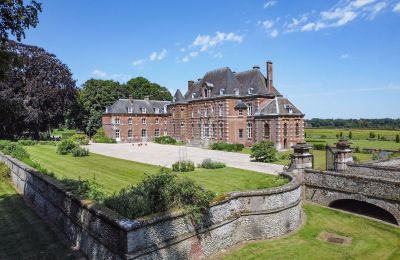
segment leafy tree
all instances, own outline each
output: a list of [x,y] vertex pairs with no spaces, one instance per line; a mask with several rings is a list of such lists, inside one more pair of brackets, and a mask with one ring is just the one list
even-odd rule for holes
[[352,132],[350,130],[348,137],[350,139],[352,139]]
[[274,143],[270,141],[263,140],[253,145],[251,149],[251,158],[255,158],[256,161],[265,162],[272,162],[277,160],[277,151],[274,146]]
[[400,143],[400,135],[398,134],[396,134],[396,143]]
[[30,134],[34,139],[38,139],[40,132],[48,131],[64,122],[65,115],[76,101],[77,91],[70,69],[53,55],[38,47],[21,44],[13,41],[8,41],[6,45],[6,51],[14,54],[11,60],[11,70],[7,73],[7,77],[0,80],[0,121],[2,122],[0,132],[0,137],[11,138],[20,135],[25,132]]
[[130,80],[125,84],[125,88],[127,92],[137,99],[142,99],[146,96],[149,96],[150,99],[155,100],[167,100],[172,101],[172,96],[168,89],[157,84],[158,83],[153,83],[149,81],[149,80],[143,77],[137,77]]

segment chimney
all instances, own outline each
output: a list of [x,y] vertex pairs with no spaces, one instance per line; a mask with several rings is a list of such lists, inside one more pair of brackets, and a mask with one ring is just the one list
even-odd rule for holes
[[268,61],[266,62],[267,74],[267,88],[269,93],[273,92],[272,91],[273,81],[273,66],[272,61]]
[[133,98],[132,95],[128,95],[130,96],[128,97],[130,102],[132,102]]
[[188,89],[189,91],[192,87],[194,83],[194,81],[193,80],[189,80],[188,83]]
[[260,67],[259,65],[255,65],[254,64],[253,69],[258,69],[259,71]]
[[144,95],[144,100],[147,101],[149,101],[149,96],[147,94],[145,97]]

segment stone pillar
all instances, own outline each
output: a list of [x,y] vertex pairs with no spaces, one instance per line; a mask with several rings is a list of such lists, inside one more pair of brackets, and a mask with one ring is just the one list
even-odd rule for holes
[[350,148],[350,142],[349,144],[347,140],[339,140],[336,144],[335,159],[335,163],[334,161],[336,171],[345,171],[347,168],[347,163],[353,161],[352,155],[352,151]]
[[292,169],[294,170],[298,170],[302,171],[306,168],[313,168],[313,163],[314,159],[313,154],[310,153],[310,146],[304,142],[302,143],[297,143],[297,144],[293,146],[294,152],[292,156]]

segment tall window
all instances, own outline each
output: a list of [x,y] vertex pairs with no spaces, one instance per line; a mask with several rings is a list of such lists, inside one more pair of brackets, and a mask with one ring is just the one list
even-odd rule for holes
[[210,93],[210,90],[206,88],[204,88],[204,97],[207,97],[205,98],[209,97]]
[[133,134],[132,136],[132,129],[129,129],[128,132],[128,138],[132,138]]
[[141,113],[146,113],[146,108],[145,107],[141,107]]
[[132,118],[128,118],[128,124],[131,125],[133,124]]
[[246,104],[247,106],[247,115],[250,116],[253,114],[253,108],[252,103],[248,103]]
[[160,129],[155,129],[155,137],[159,137],[160,135]]
[[223,105],[221,104],[219,104],[218,109],[219,109],[218,114],[219,112],[219,116],[223,116]]
[[239,138],[243,138],[243,129],[239,129],[239,130],[238,134]]
[[283,132],[284,137],[287,137],[288,129],[287,123],[284,123]]
[[212,124],[212,136],[215,137],[216,137],[217,133],[216,125],[214,124]]
[[116,130],[115,131],[115,138],[118,139],[120,138],[120,130],[118,129]]
[[270,127],[268,123],[265,123],[264,126],[264,137],[268,139],[270,138]]
[[154,111],[157,115],[160,111],[159,108],[154,108]]
[[147,136],[147,129],[142,129],[141,134],[142,138],[146,138]]
[[205,115],[206,117],[209,116],[209,109],[207,106],[205,109]]
[[121,118],[117,117],[115,119],[115,124],[119,125],[120,123],[120,119]]
[[209,137],[210,135],[209,125],[210,124],[206,123],[204,125],[204,135],[205,137]]
[[247,138],[252,138],[252,124],[253,123],[249,122],[247,124]]
[[300,123],[296,122],[295,129],[295,133],[296,137],[299,137],[300,133],[300,129],[299,124]]
[[219,126],[219,137],[222,138],[223,138],[223,134],[224,130],[223,128],[223,124],[221,123]]
[[155,124],[159,124],[159,118],[156,118],[155,120]]
[[132,107],[128,107],[128,113],[132,113],[133,111]]
[[147,124],[147,119],[146,118],[142,118],[142,124]]
[[191,118],[195,117],[194,116],[194,109],[192,109],[191,114]]
[[220,89],[220,95],[224,95],[225,89]]

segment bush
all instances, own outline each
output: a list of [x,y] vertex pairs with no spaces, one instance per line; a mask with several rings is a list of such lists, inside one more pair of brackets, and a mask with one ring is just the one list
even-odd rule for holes
[[162,168],[158,174],[147,176],[142,182],[135,186],[124,188],[119,192],[110,197],[105,200],[104,204],[125,217],[133,219],[144,216],[160,212],[176,209],[181,209],[192,216],[197,224],[199,223],[209,207],[211,200],[216,196],[212,192],[205,190],[188,178],[178,176],[170,172],[168,169]]
[[203,160],[199,167],[207,169],[214,169],[223,168],[227,166],[224,163],[216,161],[213,161],[209,158]]
[[313,149],[316,150],[325,150],[326,146],[326,144],[324,143],[317,143],[313,144]]
[[79,146],[73,141],[69,139],[65,140],[63,140],[58,144],[57,149],[57,153],[62,154],[60,155],[65,155],[72,152],[71,151],[75,148]]
[[29,154],[24,148],[21,144],[13,142],[7,141],[1,141],[0,144],[0,149],[4,154],[9,155],[21,161],[30,157]]
[[10,170],[3,162],[0,162],[0,180],[3,181],[9,178],[10,176],[11,171]]
[[243,151],[241,150],[245,147],[244,146],[243,144],[231,144],[224,142],[215,142],[217,143],[213,143],[210,148],[213,150],[220,150],[232,152],[232,151],[234,152]]
[[168,136],[163,136],[159,137],[156,137],[154,141],[156,142],[154,143],[165,144],[175,144],[177,143],[176,139],[172,138],[174,137]]
[[265,162],[273,162],[277,160],[277,151],[275,147],[274,148],[274,143],[270,141],[263,140],[253,145],[251,149],[251,153],[250,157],[255,159],[256,161]]
[[374,132],[370,132],[369,134],[369,138],[375,138],[376,136]]
[[400,143],[400,135],[398,134],[396,134],[395,142],[398,143]]
[[176,172],[185,172],[194,171],[195,167],[193,162],[189,160],[182,160],[177,162],[172,165],[172,170]]
[[291,159],[291,154],[289,153],[281,153],[276,156],[280,159],[278,160],[286,160]]
[[358,146],[357,146],[354,151],[356,153],[361,153],[362,152],[360,147]]
[[84,148],[78,147],[76,147],[71,150],[71,154],[75,157],[81,157],[88,156],[89,154],[89,150]]
[[89,139],[87,135],[83,134],[75,134],[71,136],[70,139],[71,140],[79,144],[80,145],[88,145],[89,143]]
[[81,198],[82,199],[90,199],[102,203],[105,197],[105,194],[102,189],[103,187],[95,181],[95,178],[94,178],[90,180],[81,180],[79,176],[79,180],[67,179],[60,180],[66,190]]
[[116,143],[116,141],[112,139],[105,135],[105,132],[103,128],[99,128],[97,131],[97,132],[93,137],[93,142],[98,143]]
[[61,140],[66,140],[71,138],[71,137],[77,133],[74,132],[63,132],[59,133],[61,134]]
[[23,140],[18,140],[17,143],[23,146],[32,146],[37,144],[37,141],[28,139],[21,139]]
[[360,160],[357,156],[353,155],[352,157],[354,162],[359,162]]

